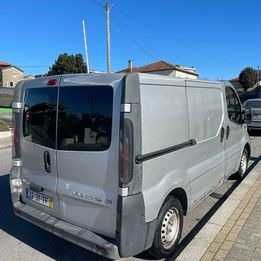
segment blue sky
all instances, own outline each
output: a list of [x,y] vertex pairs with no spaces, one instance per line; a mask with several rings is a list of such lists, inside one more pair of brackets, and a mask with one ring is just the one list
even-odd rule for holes
[[[213,79],[228,79],[238,75],[239,71],[246,66],[250,65],[255,67],[261,64],[261,0],[214,0],[210,1],[204,0],[111,0],[112,6],[112,66],[114,71],[126,67],[128,59],[132,59],[135,65],[141,65],[161,59],[174,63],[189,66],[196,66],[202,78]],[[105,53],[104,14],[103,0],[1,0],[0,17],[0,60],[4,60],[19,66],[29,74],[45,73],[60,53],[83,53],[83,44],[81,22],[84,18],[87,24],[90,66],[97,70],[106,70]]]

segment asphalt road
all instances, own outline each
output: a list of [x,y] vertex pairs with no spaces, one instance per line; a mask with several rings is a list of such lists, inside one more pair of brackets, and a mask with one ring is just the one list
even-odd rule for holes
[[[11,149],[0,150],[0,260],[22,261],[23,260],[29,261],[34,260],[57,260],[66,261],[72,260],[76,261],[91,260],[107,260],[107,259],[96,255],[40,229],[33,225],[14,216],[12,210],[9,193],[9,173],[11,161]],[[189,216],[185,218],[183,239],[175,255],[172,260],[177,256],[180,251],[186,247],[186,246],[235,188],[239,184],[232,176],[218,191],[208,198],[199,206],[192,211]],[[259,137],[251,140],[253,151],[251,164],[255,164],[257,161],[261,152],[261,138]],[[137,257],[124,259],[125,260],[150,260],[151,258],[146,254],[142,254]]]

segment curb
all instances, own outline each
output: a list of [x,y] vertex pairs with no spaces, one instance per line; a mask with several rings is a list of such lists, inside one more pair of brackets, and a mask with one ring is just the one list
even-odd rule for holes
[[257,180],[261,175],[261,167],[259,163],[243,180],[240,184],[232,193],[229,197],[205,225],[195,237],[176,259],[176,261],[191,261],[193,256],[193,261],[198,261],[202,258],[209,247],[223,227],[229,219],[233,213],[238,207],[253,186]]

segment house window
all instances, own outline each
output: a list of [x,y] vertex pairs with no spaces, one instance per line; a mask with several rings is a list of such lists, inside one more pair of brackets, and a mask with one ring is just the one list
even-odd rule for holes
[[10,82],[10,87],[13,87],[14,86],[13,82]]

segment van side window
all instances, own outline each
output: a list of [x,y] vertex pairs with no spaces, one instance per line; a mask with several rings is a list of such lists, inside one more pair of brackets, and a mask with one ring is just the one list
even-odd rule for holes
[[61,150],[86,151],[99,151],[108,149],[111,142],[112,119],[113,101],[113,89],[109,86],[68,86],[64,87],[60,87],[59,96],[58,130],[58,149]]
[[46,88],[32,88],[25,91],[24,105],[23,120],[23,135],[26,140],[46,147],[55,148],[56,124],[56,117],[57,95],[57,88],[48,87]]
[[233,89],[229,87],[226,87],[226,96],[227,106],[228,116],[230,120],[234,122],[239,124],[241,119],[241,105],[239,100]]

